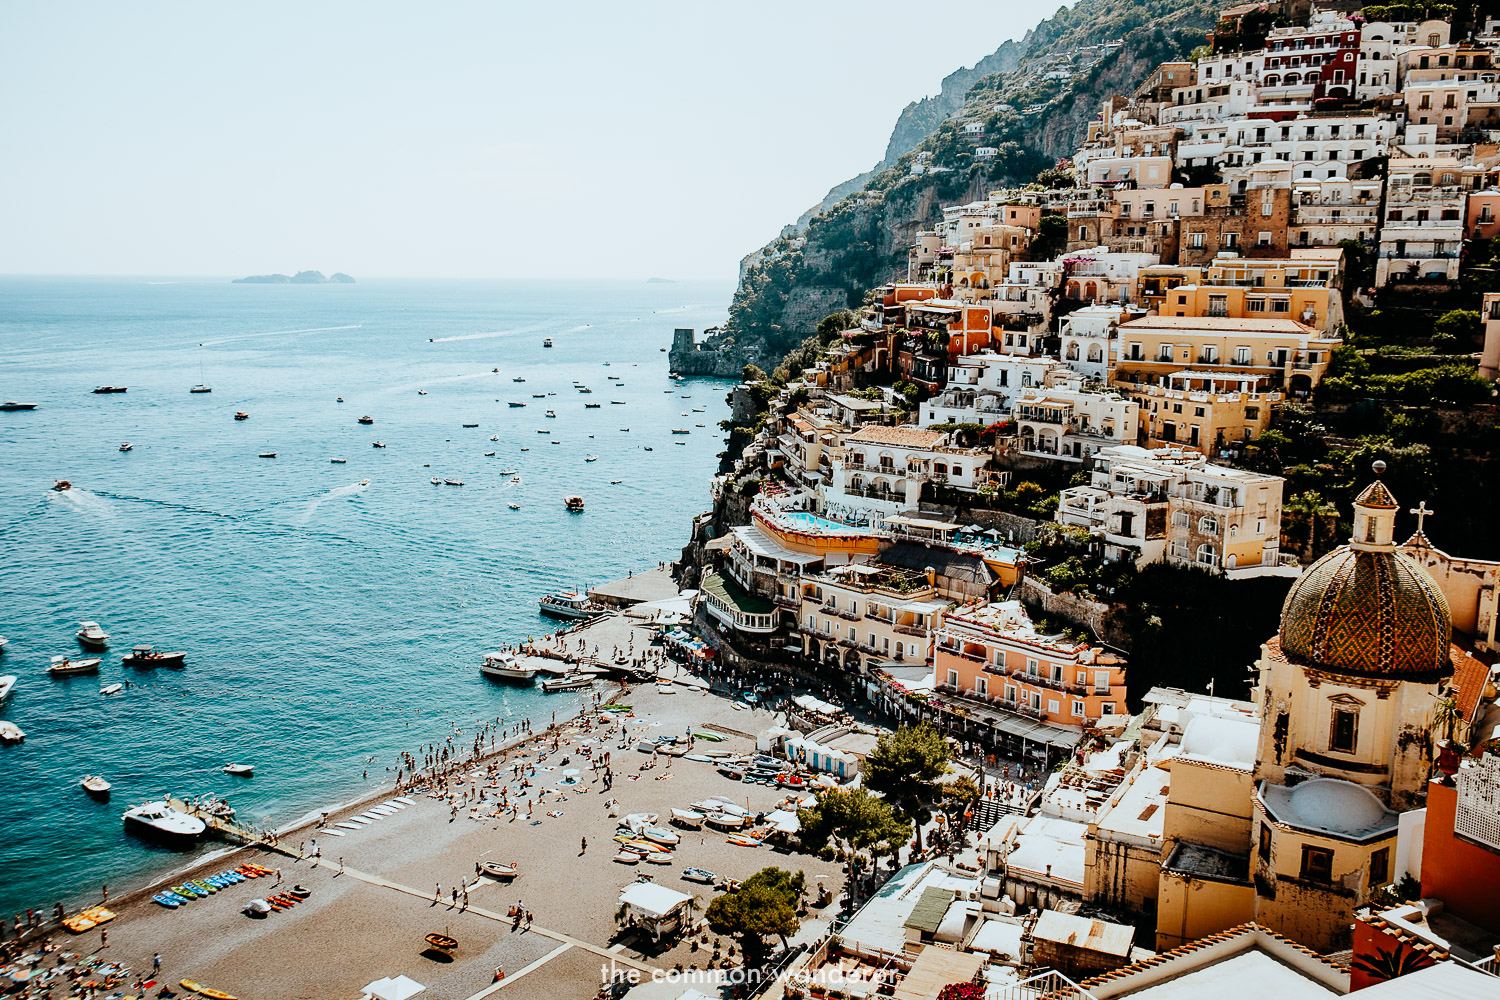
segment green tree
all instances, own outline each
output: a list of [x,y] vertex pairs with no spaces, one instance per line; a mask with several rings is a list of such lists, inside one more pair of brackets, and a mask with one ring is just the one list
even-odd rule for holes
[[864,788],[845,789],[833,788],[819,794],[816,804],[797,813],[801,827],[798,838],[811,850],[820,850],[831,844],[843,851],[855,852],[868,851],[873,860],[899,848],[911,834],[910,824],[896,816],[889,803]]
[[909,813],[937,800],[940,794],[937,783],[939,779],[948,772],[951,753],[948,743],[939,731],[929,723],[924,722],[914,726],[903,726],[881,737],[865,763],[865,783],[870,790],[883,793],[894,806]]
[[843,331],[854,328],[858,325],[858,317],[850,310],[845,309],[825,316],[818,324],[816,334],[818,343],[823,346],[831,344],[839,338]]
[[787,938],[796,933],[801,924],[796,912],[806,876],[801,872],[791,872],[769,866],[747,879],[740,888],[715,898],[705,912],[709,925],[715,933],[731,935],[739,942],[747,968],[763,965],[768,953],[765,938],[773,935],[785,943]]
[[1068,224],[1066,216],[1054,213],[1047,213],[1040,217],[1037,234],[1030,245],[1029,254],[1034,260],[1050,260],[1065,250],[1068,236]]

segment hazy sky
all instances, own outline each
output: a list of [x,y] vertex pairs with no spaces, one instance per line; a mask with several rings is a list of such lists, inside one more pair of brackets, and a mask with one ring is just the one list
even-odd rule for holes
[[958,26],[941,12],[904,2],[480,3],[54,3],[13,1],[0,10],[0,273],[230,275],[310,268],[371,276],[628,277],[733,278],[739,257],[763,243],[835,184],[875,164],[900,109],[1050,13],[1057,5],[998,0],[967,6]]

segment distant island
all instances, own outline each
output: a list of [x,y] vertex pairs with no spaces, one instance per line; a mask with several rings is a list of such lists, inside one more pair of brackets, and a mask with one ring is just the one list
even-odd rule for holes
[[308,284],[339,283],[355,283],[355,278],[340,272],[327,277],[321,271],[302,271],[290,276],[283,274],[256,275],[232,280],[232,283],[281,284],[287,283]]
[[656,284],[665,284],[676,283],[675,279],[671,279],[658,277],[652,277],[647,279],[647,283]]

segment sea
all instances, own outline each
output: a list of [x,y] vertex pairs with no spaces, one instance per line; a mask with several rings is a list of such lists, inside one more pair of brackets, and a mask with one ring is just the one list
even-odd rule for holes
[[[397,754],[453,738],[463,747],[482,723],[571,716],[583,697],[498,685],[477,672],[484,652],[558,627],[536,610],[541,594],[605,582],[673,559],[687,540],[692,516],[711,507],[708,489],[722,446],[728,381],[667,377],[672,330],[722,322],[731,283],[562,281],[362,280],[355,284],[269,285],[198,279],[0,277],[0,399],[37,403],[35,411],[0,414],[0,672],[19,678],[0,715],[26,731],[24,744],[0,748],[0,916],[95,899],[104,883],[116,894],[192,860],[126,834],[121,813],[161,794],[225,796],[249,825],[279,826],[392,783]],[[98,621],[111,636],[99,675],[54,679],[44,672],[52,655],[82,653],[74,634],[83,620]],[[136,643],[188,654],[184,670],[135,670],[120,662]],[[91,799],[78,784],[89,773],[114,784],[109,801]],[[254,765],[250,779],[223,774],[229,762]],[[583,514],[564,510],[566,494],[584,496]],[[103,384],[129,387],[125,394],[93,394]]]

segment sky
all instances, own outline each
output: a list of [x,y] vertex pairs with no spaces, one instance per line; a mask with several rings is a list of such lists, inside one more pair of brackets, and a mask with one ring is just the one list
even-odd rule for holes
[[900,109],[1048,15],[1055,5],[992,0],[965,8],[961,24],[915,38],[919,21],[943,15],[888,0],[760,0],[754,3],[509,3],[143,3],[5,3],[0,12],[0,274],[235,275],[309,269],[369,276],[429,277],[734,279],[739,258],[762,245],[836,184],[878,163]]

